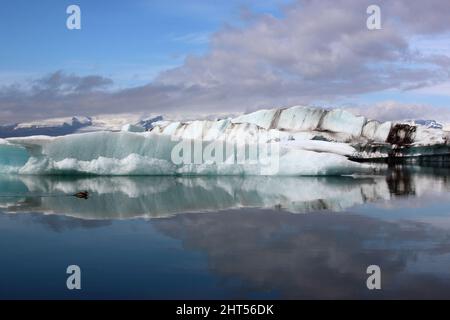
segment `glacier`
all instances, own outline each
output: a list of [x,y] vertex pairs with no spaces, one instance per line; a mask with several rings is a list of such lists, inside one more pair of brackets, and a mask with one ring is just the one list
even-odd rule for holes
[[[0,173],[8,173],[40,175],[54,174],[77,175],[259,175],[300,176],[367,174],[378,171],[379,166],[364,161],[421,158],[425,156],[446,156],[450,154],[448,132],[438,128],[430,128],[424,125],[402,122],[382,122],[355,115],[345,110],[315,108],[303,106],[262,110],[232,118],[214,120],[170,121],[154,118],[148,123],[131,123],[123,126],[120,131],[102,131],[70,134],[56,137],[44,136],[12,137],[0,140]],[[200,161],[193,157],[192,161],[174,162],[174,151],[180,144],[194,149],[200,145]],[[248,156],[253,145],[257,147],[258,161],[239,161],[242,155]],[[226,161],[219,161],[216,156],[226,150]],[[204,161],[206,149],[210,153],[212,160]],[[276,169],[270,166],[276,157]],[[220,143],[219,147],[212,145]]]

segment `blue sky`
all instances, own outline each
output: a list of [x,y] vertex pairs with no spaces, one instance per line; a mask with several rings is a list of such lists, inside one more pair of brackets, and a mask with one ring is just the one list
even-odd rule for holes
[[[186,1],[168,0],[147,0],[127,1],[87,0],[75,1],[53,0],[30,1],[26,0],[3,1],[0,13],[0,38],[5,45],[0,52],[0,72],[11,76],[0,79],[4,82],[58,70],[83,74],[99,73],[103,75],[113,77],[116,83],[123,86],[132,85],[150,81],[159,71],[181,64],[187,54],[203,54],[208,48],[208,36],[227,24],[242,24],[241,14],[246,10],[268,13],[276,15],[280,14],[279,5],[289,1],[249,1],[235,0],[225,1],[191,0]],[[66,25],[66,8],[72,4],[80,5],[82,15],[82,30],[67,30]]]
[[[88,115],[123,112],[176,113],[190,113],[243,112],[260,108],[301,104],[351,107],[361,113],[382,119],[408,114],[412,117],[438,117],[450,121],[450,3],[446,0],[432,0],[428,3],[418,0],[378,0],[382,15],[382,30],[370,31],[366,28],[366,7],[374,1],[334,0],[311,1],[305,0],[235,0],[223,1],[201,0],[142,0],[128,1],[84,0],[76,1],[54,0],[3,0],[0,11],[0,123],[20,121],[77,114]],[[66,9],[71,3],[81,7],[81,30],[67,30],[66,25]]]

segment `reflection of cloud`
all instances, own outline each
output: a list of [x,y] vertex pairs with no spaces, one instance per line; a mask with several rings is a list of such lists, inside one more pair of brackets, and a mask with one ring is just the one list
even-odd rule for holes
[[60,71],[54,73],[37,80],[34,83],[33,89],[40,94],[46,92],[50,94],[79,93],[92,91],[112,84],[113,80],[103,77],[94,75],[81,77],[73,74],[66,74]]
[[[450,259],[450,232],[447,228],[448,216],[436,216],[428,199],[429,193],[442,199],[442,207],[447,213],[449,187],[448,168],[417,168],[407,172],[390,168],[386,176],[357,178],[346,177],[316,178],[219,177],[207,178],[143,177],[29,177],[0,176],[0,208],[10,212],[32,212],[56,214],[33,214],[32,222],[41,223],[58,232],[79,228],[96,228],[112,223],[111,219],[139,217],[166,217],[149,222],[158,230],[169,237],[182,241],[187,251],[202,252],[208,258],[210,270],[222,280],[227,292],[234,292],[234,298],[252,297],[253,293],[266,293],[285,298],[450,298],[450,271],[445,267]],[[330,211],[339,211],[354,205],[385,198],[396,209],[383,212],[365,207],[351,210],[364,214],[331,214]],[[365,286],[366,266],[377,263],[382,269],[382,292],[368,291]],[[91,192],[90,200],[81,200],[67,195],[85,188]],[[412,210],[403,203],[422,203],[424,210]],[[260,207],[285,209],[306,214],[296,215],[280,210],[261,210]],[[190,211],[211,211],[215,213],[186,213]],[[19,217],[11,214],[12,219]]]
[[[47,227],[53,231],[58,232],[64,232],[69,230],[78,229],[92,229],[106,226],[111,225],[112,221],[108,220],[96,220],[76,219],[60,215],[48,215],[36,214],[32,213],[32,222],[38,224],[42,225]],[[13,215],[9,216],[13,219],[16,217]],[[0,214],[2,214],[1,210]]]
[[[158,220],[154,222],[158,229],[170,236],[182,240],[186,248],[207,253],[211,270],[230,286],[238,279],[242,281],[241,291],[236,298],[242,298],[253,292],[273,292],[284,298],[375,298],[450,297],[450,285],[447,272],[445,279],[428,269],[411,272],[411,265],[419,265],[433,254],[433,260],[450,253],[449,235],[440,230],[421,223],[409,222],[387,222],[363,216],[320,214],[294,215],[280,212],[248,210],[242,211],[231,211],[213,215],[191,214],[177,216],[169,219]],[[383,291],[379,292],[369,292],[365,285],[367,277],[366,272],[367,265],[376,264],[381,267]]]

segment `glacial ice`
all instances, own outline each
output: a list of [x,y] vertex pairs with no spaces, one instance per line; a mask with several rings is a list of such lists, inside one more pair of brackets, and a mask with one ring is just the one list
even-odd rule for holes
[[273,122],[276,118],[279,111],[280,110],[274,109],[270,110],[259,110],[255,112],[249,114],[243,115],[231,120],[232,123],[243,124],[249,123],[257,126],[267,130],[273,128]]
[[321,120],[324,113],[324,109],[295,106],[282,111],[278,123],[278,128],[282,130],[303,131],[311,131],[316,130],[319,126]]
[[[267,161],[257,161],[253,163],[249,161],[237,162],[238,153],[245,151],[246,146],[236,146],[230,149],[235,160],[230,163],[208,163],[204,161],[200,163],[187,163],[175,164],[172,160],[172,149],[182,141],[193,147],[200,140],[174,139],[170,136],[151,133],[137,133],[125,132],[99,132],[71,135],[59,137],[48,137],[42,136],[22,138],[10,138],[1,155],[3,159],[10,159],[3,164],[13,165],[17,152],[23,157],[25,149],[29,156],[25,164],[21,161],[15,170],[21,174],[84,174],[107,175],[262,175],[328,175],[351,174],[355,172],[368,172],[367,167],[349,160],[342,154],[351,151],[348,146],[337,153],[333,153],[333,148],[326,149],[327,142],[321,141],[311,141],[309,146],[280,144],[279,154],[276,158],[277,166],[273,171],[264,171],[266,163],[270,170],[271,148],[267,153]],[[207,150],[205,141],[202,145],[203,150]]]
[[127,125],[122,126],[121,131],[130,132],[142,132],[146,131],[145,128],[137,125],[129,124],[125,124]]
[[335,109],[331,110],[301,106],[294,107],[268,110],[261,110],[232,119],[225,119],[217,121],[203,121],[171,122],[167,121],[155,124],[152,132],[164,135],[175,136],[179,138],[191,138],[209,140],[244,141],[266,141],[281,140],[286,147],[290,143],[297,148],[302,144],[298,141],[312,141],[321,140],[330,143],[326,146],[330,153],[342,154],[349,156],[349,152],[335,151],[347,145],[356,149],[350,156],[355,159],[387,158],[392,156],[399,157],[415,157],[423,155],[450,155],[450,132],[437,128],[430,128],[424,125],[408,122],[395,122],[391,121],[381,122],[354,115],[345,110]]
[[343,110],[336,109],[330,111],[326,113],[322,119],[322,129],[333,132],[340,132],[349,134],[355,137],[357,137],[361,135],[363,127],[366,121],[365,117],[359,116],[355,116],[347,111]]
[[[159,118],[152,119],[151,128],[147,131],[139,124],[124,125],[120,132],[105,131],[73,134],[59,137],[35,136],[0,140],[0,172],[15,172],[21,174],[82,174],[105,175],[281,175],[288,176],[311,175],[341,175],[367,173],[373,170],[372,166],[352,161],[358,159],[397,157],[412,157],[420,155],[449,154],[449,132],[419,125],[371,120],[338,109],[330,110],[299,106],[288,108],[262,110],[232,119],[185,121],[163,121]],[[200,161],[177,163],[173,162],[173,150],[181,144],[193,147],[200,145]],[[242,154],[247,155],[251,146],[269,150],[267,154],[259,150],[259,161],[239,161]],[[231,152],[224,157],[233,161],[218,161],[215,157],[219,149],[212,152],[210,146],[220,142],[224,144],[221,148]],[[276,169],[271,165],[276,157]],[[214,160],[204,161],[208,156]]]
[[344,143],[339,143],[337,142],[333,143],[325,141],[315,140],[291,140],[287,141],[283,141],[279,144],[288,148],[306,150],[320,152],[331,153],[344,156],[352,156],[357,152],[356,149],[349,145]]
[[387,139],[392,126],[392,122],[388,121],[383,123],[381,123],[375,120],[370,120],[365,124],[362,131],[362,135],[366,138],[377,142],[385,142]]

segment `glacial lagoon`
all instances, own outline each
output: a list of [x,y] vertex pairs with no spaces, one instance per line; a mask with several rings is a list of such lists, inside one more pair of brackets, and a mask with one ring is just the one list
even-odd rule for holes
[[[94,299],[98,298],[203,299],[255,298],[260,299],[321,299],[450,298],[450,168],[393,166],[376,175],[332,177],[127,177],[0,175],[0,240],[1,256],[0,279],[0,298],[29,298]],[[82,290],[68,290],[66,286],[66,267],[73,264],[80,266],[82,273]],[[378,265],[381,270],[381,290],[367,290],[368,265]],[[89,191],[89,199],[77,198],[71,195],[81,190]]]

